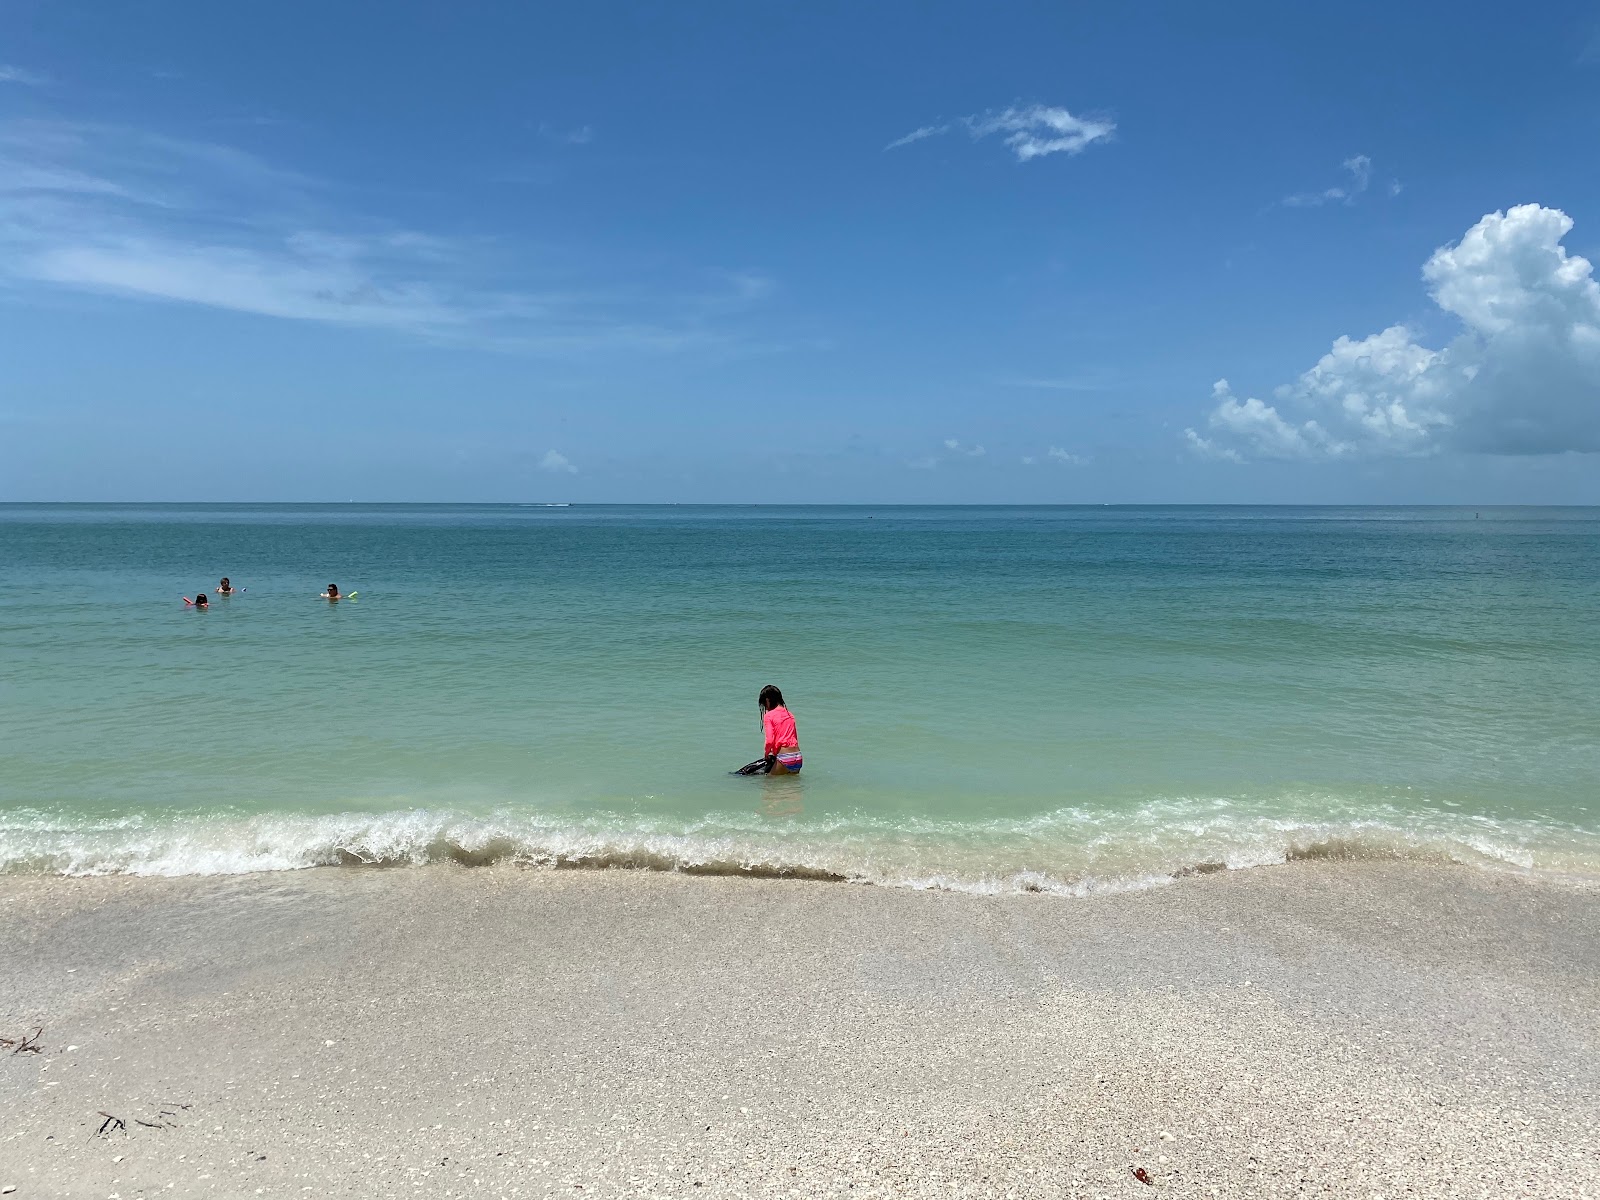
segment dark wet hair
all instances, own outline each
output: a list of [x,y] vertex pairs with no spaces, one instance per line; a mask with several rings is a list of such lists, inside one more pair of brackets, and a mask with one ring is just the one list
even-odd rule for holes
[[194,603],[197,607],[208,605],[208,597],[205,591],[202,590],[197,593]]
[[765,711],[769,711],[774,708],[785,706],[785,700],[779,688],[770,684],[763,687],[758,696],[758,706]]
[[224,587],[231,587],[229,577],[221,577],[220,584]]
[[337,593],[338,589],[336,584],[330,583],[327,588],[329,593]]

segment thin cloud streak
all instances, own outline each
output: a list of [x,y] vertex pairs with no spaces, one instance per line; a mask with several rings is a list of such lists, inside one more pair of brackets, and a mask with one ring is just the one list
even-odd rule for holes
[[517,260],[514,248],[391,226],[335,211],[336,187],[275,166],[236,148],[103,124],[15,121],[0,126],[0,280],[138,300],[192,304],[268,317],[383,330],[448,343],[535,353],[569,353],[600,348],[670,351],[695,347],[728,348],[734,340],[725,323],[759,303],[774,286],[760,272],[706,272],[654,286],[614,283],[569,287],[529,284],[549,271]]
[[[1351,176],[1347,183],[1327,188],[1319,192],[1296,193],[1283,198],[1280,203],[1286,207],[1297,208],[1319,207],[1330,204],[1352,205],[1371,188],[1373,177],[1372,159],[1364,154],[1357,154],[1343,161],[1341,168]],[[1389,197],[1398,196],[1404,187],[1398,180],[1390,180],[1385,190]]]
[[1116,390],[1120,385],[1120,377],[1111,371],[1076,377],[1049,378],[1045,377],[1003,377],[995,380],[996,386],[1028,390],[1033,390],[1092,393]]
[[539,122],[538,133],[543,138],[557,144],[578,146],[591,143],[595,137],[595,132],[592,126],[587,124],[570,129],[561,129],[547,122]]
[[1116,129],[1115,122],[1105,117],[1078,117],[1065,108],[1035,104],[967,116],[943,124],[923,126],[889,143],[884,150],[891,150],[951,132],[965,131],[974,142],[1000,133],[1019,163],[1057,153],[1078,154],[1094,143],[1111,139]]
[[40,87],[50,84],[49,78],[41,74],[8,64],[0,64],[0,84],[9,83],[25,86]]

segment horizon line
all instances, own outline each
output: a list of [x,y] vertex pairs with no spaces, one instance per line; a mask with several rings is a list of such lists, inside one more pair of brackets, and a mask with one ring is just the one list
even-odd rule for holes
[[1481,502],[1453,501],[1404,502],[1343,501],[999,501],[968,502],[961,501],[615,501],[397,500],[247,500],[211,501],[122,499],[118,500],[0,500],[0,507],[155,507],[192,508],[313,507],[317,508],[376,507],[614,508],[989,508],[1434,508],[1473,509],[1536,508],[1600,508],[1600,503],[1507,501]]

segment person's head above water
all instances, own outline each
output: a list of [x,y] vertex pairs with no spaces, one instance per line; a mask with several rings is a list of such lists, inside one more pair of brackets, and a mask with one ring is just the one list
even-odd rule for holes
[[208,604],[208,597],[204,590],[200,590],[197,594],[193,603],[195,607],[206,607]]
[[758,706],[764,711],[770,711],[775,708],[786,707],[784,698],[779,688],[770,684],[763,687],[758,696]]
[[336,584],[330,583],[327,587],[327,595],[330,597],[337,597],[339,594],[339,590]]

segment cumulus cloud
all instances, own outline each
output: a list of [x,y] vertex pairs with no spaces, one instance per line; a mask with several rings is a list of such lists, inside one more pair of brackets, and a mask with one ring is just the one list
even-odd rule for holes
[[578,474],[578,467],[563,455],[552,448],[543,456],[538,465],[541,470],[558,474]]
[[890,143],[884,149],[895,149],[947,133],[964,131],[975,141],[995,135],[1003,135],[1003,141],[1021,163],[1055,153],[1077,154],[1093,143],[1110,139],[1116,130],[1114,121],[1104,117],[1080,118],[1064,108],[1036,104],[968,116],[942,124],[923,126]]
[[944,445],[946,449],[954,454],[970,457],[983,457],[986,453],[985,448],[981,445],[966,446],[957,439],[945,439]]
[[1500,454],[1534,454],[1600,451],[1600,290],[1588,259],[1568,253],[1562,242],[1574,222],[1560,210],[1529,204],[1486,215],[1455,244],[1438,249],[1421,271],[1433,301],[1464,327],[1457,337],[1439,350],[1423,346],[1407,326],[1395,325],[1361,339],[1340,336],[1326,355],[1294,382],[1275,389],[1274,403],[1237,398],[1225,379],[1215,385],[1205,434],[1187,429],[1186,440],[1195,453],[1238,461],[1247,456],[1288,459],[1427,454],[1448,450]]

